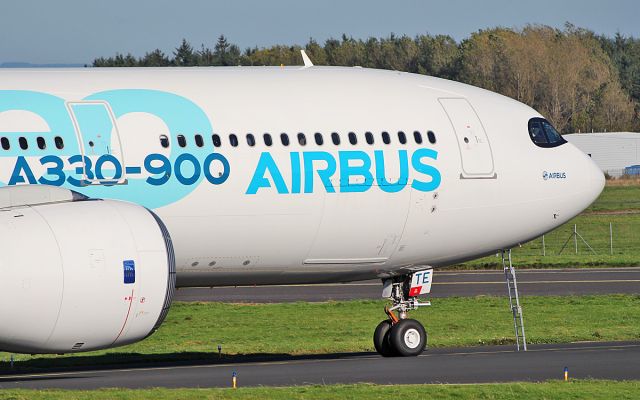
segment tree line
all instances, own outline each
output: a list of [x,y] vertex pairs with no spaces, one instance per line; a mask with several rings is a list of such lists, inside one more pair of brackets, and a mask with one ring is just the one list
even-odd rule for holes
[[562,133],[601,131],[640,131],[640,39],[617,34],[614,38],[596,34],[591,31],[566,24],[563,30],[534,24],[520,29],[496,28],[477,31],[459,42],[447,35],[419,35],[415,37],[391,35],[384,38],[355,39],[344,35],[340,38],[331,38],[321,44],[311,38],[304,46],[275,45],[263,48],[254,47],[242,50],[221,34],[212,50],[204,45],[195,49],[186,39],[169,55],[158,49],[148,52],[142,57],[119,54],[106,58],[97,58],[93,63],[93,67],[219,66],[301,65],[300,48],[305,50],[315,65],[356,66],[412,72],[460,81],[501,93],[533,107],[549,118]]

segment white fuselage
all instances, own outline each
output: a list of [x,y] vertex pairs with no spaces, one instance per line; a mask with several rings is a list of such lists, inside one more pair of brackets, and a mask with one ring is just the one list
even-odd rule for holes
[[[602,191],[603,175],[588,157],[568,143],[550,148],[537,147],[529,136],[527,122],[540,115],[529,107],[500,95],[459,83],[412,74],[356,68],[236,68],[151,69],[9,70],[0,72],[0,136],[8,139],[11,149],[0,150],[0,180],[1,184],[52,183],[65,186],[92,197],[126,200],[152,208],[166,224],[175,246],[179,286],[198,286],[346,281],[390,276],[426,266],[440,267],[472,259],[530,240],[562,224],[584,210]],[[91,168],[82,168],[83,162],[69,158],[83,154],[91,161]],[[100,157],[107,154],[112,157],[101,161],[102,181],[95,176]],[[62,150],[54,145],[56,135],[65,141]],[[120,176],[114,170],[113,159],[123,167]],[[247,133],[254,135],[255,146],[247,144]],[[333,144],[331,133],[339,134],[340,145]],[[238,146],[231,146],[230,134],[237,135]],[[213,146],[213,134],[220,136],[220,146]],[[358,143],[350,144],[349,133],[354,132]],[[383,143],[383,132],[389,133],[390,144]],[[21,148],[21,137],[27,138],[28,149]],[[281,133],[287,134],[289,145],[282,144]],[[298,141],[298,133],[305,134],[305,146]],[[406,143],[400,143],[398,132],[406,134]],[[264,134],[269,133],[273,144],[266,145]],[[414,131],[418,131],[423,143],[416,143]],[[322,144],[316,144],[316,132],[322,135]],[[44,138],[46,147],[41,150],[38,137]],[[371,133],[373,144],[368,144],[366,131]],[[432,132],[436,143],[430,143],[428,132]]]

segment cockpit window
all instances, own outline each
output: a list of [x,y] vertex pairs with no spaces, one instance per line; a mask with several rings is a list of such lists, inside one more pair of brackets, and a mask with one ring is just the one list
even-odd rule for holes
[[555,147],[563,144],[567,142],[548,121],[542,118],[533,118],[529,120],[528,127],[530,137],[534,144],[540,147],[546,147],[544,148]]

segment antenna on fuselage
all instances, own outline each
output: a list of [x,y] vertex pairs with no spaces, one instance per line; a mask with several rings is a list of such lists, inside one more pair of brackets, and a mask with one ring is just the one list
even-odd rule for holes
[[302,59],[303,57],[304,67],[306,68],[314,66],[312,62],[306,53],[304,49],[299,50],[301,51]]

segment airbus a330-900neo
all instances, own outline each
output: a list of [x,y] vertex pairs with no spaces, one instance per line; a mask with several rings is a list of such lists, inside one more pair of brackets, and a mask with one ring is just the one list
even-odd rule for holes
[[545,119],[532,108],[498,94],[456,82],[406,73],[363,68],[305,67],[19,70],[0,71],[0,350],[29,353],[67,353],[115,347],[143,340],[159,327],[169,310],[176,287],[344,282],[381,278],[384,296],[393,301],[389,317],[376,328],[375,346],[382,355],[417,355],[425,348],[424,326],[406,315],[419,304],[410,281],[423,271],[473,259],[529,241],[575,217],[601,193],[605,178],[590,158],[565,141]]

